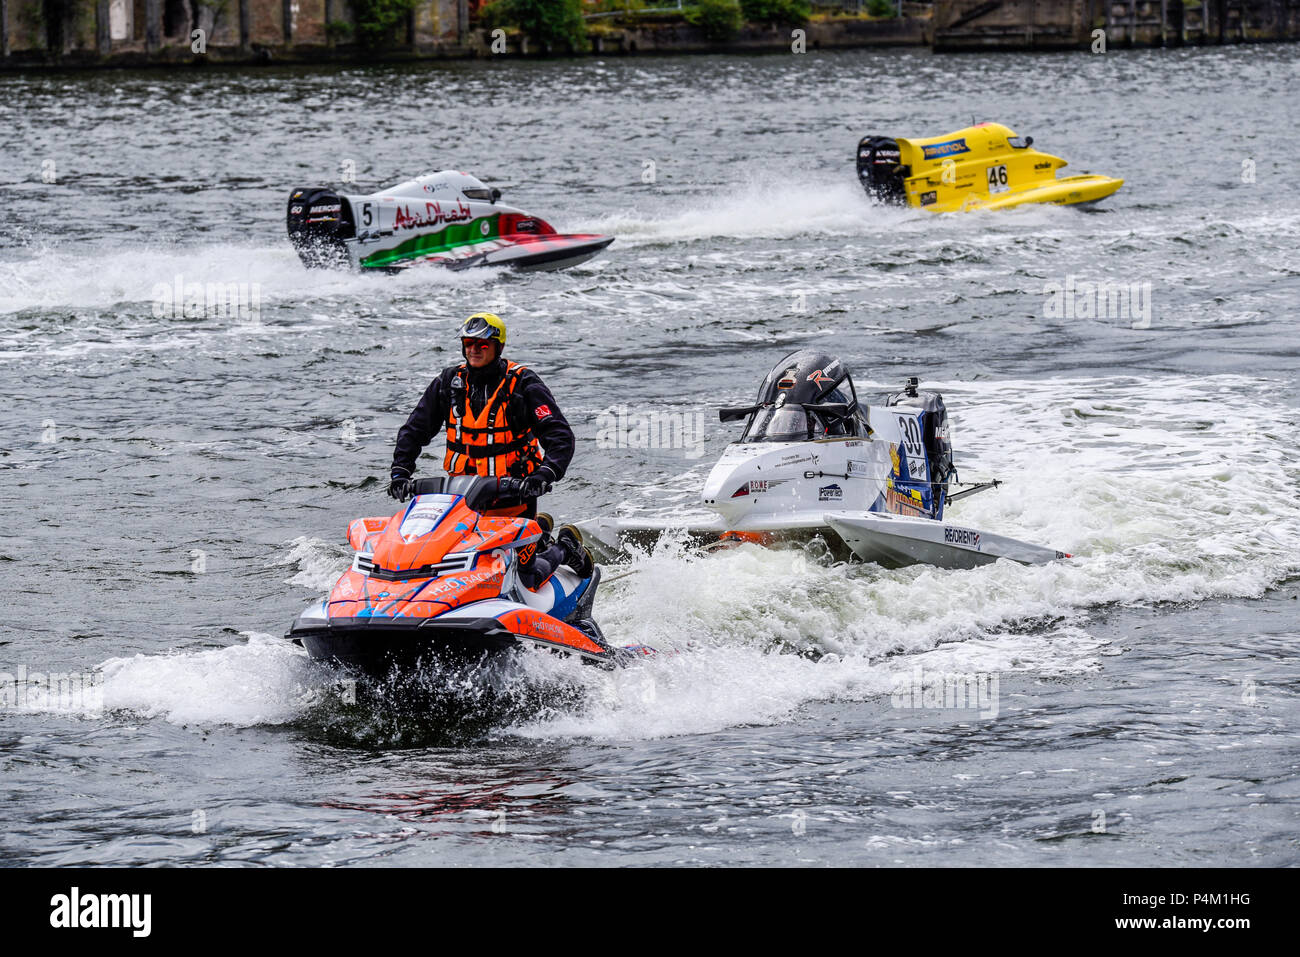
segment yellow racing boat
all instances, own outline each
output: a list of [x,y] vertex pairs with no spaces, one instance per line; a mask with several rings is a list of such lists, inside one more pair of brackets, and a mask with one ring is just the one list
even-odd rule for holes
[[1057,178],[1057,171],[1068,164],[1064,159],[1032,149],[1033,137],[1018,137],[1011,129],[997,123],[982,123],[945,135],[927,138],[864,137],[859,143],[857,165],[859,178],[868,194],[882,201],[939,212],[1005,208],[1031,203],[1074,205],[1094,203],[1119,190],[1124,180],[1100,175],[1080,175]]

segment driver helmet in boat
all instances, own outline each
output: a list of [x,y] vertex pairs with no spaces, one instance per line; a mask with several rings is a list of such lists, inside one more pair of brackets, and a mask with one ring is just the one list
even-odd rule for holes
[[[811,350],[800,350],[785,357],[773,367],[760,386],[756,402],[757,409],[741,438],[742,442],[769,441],[802,441],[819,438],[865,435],[865,424],[862,420],[851,378],[847,368],[840,359],[830,354]],[[827,404],[844,405],[844,415],[805,407]]]
[[487,187],[474,176],[456,171],[434,171],[419,176],[414,182],[422,193],[428,195],[431,200],[442,198],[450,199],[459,195],[467,199],[489,202],[494,202],[500,195],[499,191]]
[[460,328],[459,336],[462,341],[462,354],[464,354],[464,348],[463,339],[486,339],[497,343],[495,358],[500,358],[506,342],[506,326],[503,320],[497,315],[486,312],[480,312],[473,315],[466,319]]

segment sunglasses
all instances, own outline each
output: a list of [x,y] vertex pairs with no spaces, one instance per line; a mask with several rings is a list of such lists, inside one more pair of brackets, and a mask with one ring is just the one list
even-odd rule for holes
[[493,340],[488,339],[466,338],[461,341],[465,349],[470,349],[481,348],[486,349],[492,347]]

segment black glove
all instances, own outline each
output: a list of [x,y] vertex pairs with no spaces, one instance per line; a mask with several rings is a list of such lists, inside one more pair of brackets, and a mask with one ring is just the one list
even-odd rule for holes
[[394,470],[391,475],[391,481],[388,490],[389,496],[400,502],[406,501],[413,493],[413,481],[408,474],[401,470]]
[[520,484],[520,496],[526,498],[536,498],[549,492],[555,477],[548,467],[542,466],[536,471],[523,478]]

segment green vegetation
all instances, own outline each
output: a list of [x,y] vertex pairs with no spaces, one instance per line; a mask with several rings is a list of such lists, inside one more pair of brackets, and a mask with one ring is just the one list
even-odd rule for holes
[[811,15],[811,3],[807,0],[740,0],[740,6],[745,20],[753,22],[774,23],[806,23]]
[[869,0],[867,7],[867,13],[874,17],[892,17],[896,15],[898,11],[896,3],[892,0]]
[[347,21],[339,20],[332,20],[325,23],[324,31],[327,38],[333,42],[345,42],[353,36],[354,30],[353,25]]
[[716,43],[723,43],[731,40],[736,36],[744,22],[744,16],[738,0],[699,0],[698,6],[686,11],[685,16],[688,22],[702,27],[707,39]]
[[587,46],[586,25],[582,18],[581,0],[495,0],[481,11],[482,24],[488,29],[509,26],[515,26],[529,39],[555,49],[585,50]]
[[365,47],[372,48],[391,42],[398,26],[404,23],[408,14],[419,4],[420,0],[352,0],[357,40]]
[[587,13],[619,13],[630,12],[634,14],[649,7],[658,7],[666,4],[661,4],[655,0],[651,2],[644,0],[597,0],[597,2],[587,4]]

